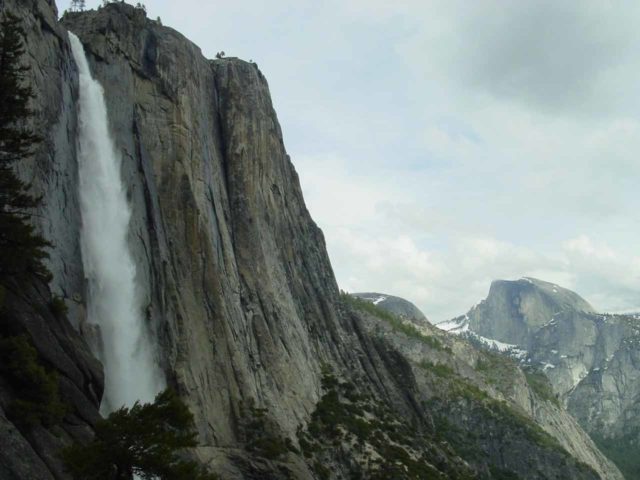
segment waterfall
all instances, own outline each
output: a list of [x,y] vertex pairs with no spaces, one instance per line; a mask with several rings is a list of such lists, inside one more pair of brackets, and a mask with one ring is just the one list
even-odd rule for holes
[[76,35],[69,33],[73,55],[79,69],[78,155],[79,171],[79,190],[82,221],[81,236],[82,261],[88,284],[88,318],[90,323],[100,325],[101,345],[97,354],[105,367],[105,391],[101,409],[105,414],[124,405],[130,406],[137,400],[145,402],[152,401],[165,384],[154,356],[153,341],[144,320],[141,301],[136,293],[136,268],[127,240],[131,214],[121,176],[121,157],[117,152],[109,131],[107,111],[102,86],[92,77],[83,46]]

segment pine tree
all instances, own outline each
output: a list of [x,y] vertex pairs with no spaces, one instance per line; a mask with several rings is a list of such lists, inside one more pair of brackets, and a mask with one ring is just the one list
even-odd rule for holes
[[30,194],[30,185],[20,179],[13,170],[15,163],[31,155],[34,147],[40,140],[27,125],[33,114],[28,104],[33,95],[32,89],[27,82],[30,69],[21,63],[25,50],[23,44],[24,31],[21,26],[19,18],[7,12],[0,24],[0,283],[10,276],[18,276],[28,273],[35,273],[47,279],[50,275],[41,261],[48,256],[45,250],[50,244],[38,234],[28,220],[32,215],[32,209],[41,204],[41,199]]
[[70,7],[72,11],[80,11],[80,12],[85,10],[86,4],[85,0],[72,0],[71,3]]
[[64,450],[63,458],[68,469],[74,479],[91,480],[130,480],[134,474],[142,479],[179,480],[216,480],[216,476],[203,472],[195,462],[184,460],[179,456],[185,448],[194,448],[197,444],[193,416],[186,406],[172,390],[166,390],[157,395],[154,403],[142,404],[138,402],[130,408],[123,407],[110,414],[108,418],[98,421],[95,428],[95,439],[87,445],[76,444]]

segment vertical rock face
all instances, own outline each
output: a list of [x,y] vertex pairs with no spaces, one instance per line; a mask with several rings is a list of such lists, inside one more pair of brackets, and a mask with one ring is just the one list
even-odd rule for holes
[[[463,401],[450,416],[456,428],[472,428],[483,433],[455,451],[438,437],[427,402],[441,394],[431,380],[418,374],[424,346],[383,334],[385,327],[346,306],[338,291],[321,233],[306,211],[296,172],[287,155],[266,82],[256,65],[232,58],[211,61],[204,58],[197,47],[176,32],[147,19],[143,11],[120,2],[89,12],[66,15],[61,24],[56,21],[55,5],[45,0],[5,0],[4,5],[26,18],[28,58],[33,67],[39,126],[47,126],[46,144],[20,171],[45,198],[39,227],[56,246],[52,253],[53,289],[66,299],[73,325],[90,341],[100,334],[87,323],[84,307],[86,291],[78,240],[81,221],[78,205],[76,149],[77,72],[71,56],[65,28],[75,32],[84,44],[94,75],[104,87],[112,132],[123,159],[122,173],[132,211],[129,241],[137,264],[138,295],[144,300],[147,321],[157,340],[158,359],[169,380],[194,411],[202,445],[196,454],[225,478],[319,478],[323,461],[331,462],[331,478],[348,478],[359,458],[354,445],[332,441],[315,467],[301,455],[290,454],[288,465],[270,463],[250,449],[255,407],[265,408],[264,428],[274,437],[297,441],[296,431],[318,419],[318,400],[327,396],[321,367],[330,365],[345,385],[357,385],[343,405],[351,406],[364,396],[391,407],[397,420],[385,426],[398,439],[397,425],[403,424],[429,455],[424,460],[436,477],[463,478],[469,472],[491,479],[528,468],[516,463],[522,451],[530,463],[545,463],[532,478],[543,478],[554,471],[565,478],[618,478],[616,470],[601,462],[597,452],[568,421],[556,421],[557,435],[565,448],[546,445],[531,424],[532,407],[527,405],[528,389],[515,396],[527,421],[516,415],[507,423],[497,422],[480,394],[480,413],[465,415]],[[80,433],[64,436],[62,442],[89,434],[102,388],[100,370],[77,331],[61,320],[32,329],[34,338],[48,330],[67,355],[52,355],[48,342],[35,342],[40,353],[70,380],[68,402],[74,402]],[[14,478],[66,478],[52,459],[58,447],[23,435],[10,443],[14,457],[31,448],[33,460],[11,466]],[[444,351],[437,339],[425,343],[440,355],[468,355],[468,345]],[[383,452],[390,452],[414,466],[408,452],[383,443]],[[13,436],[12,426],[0,410],[0,435]],[[508,455],[500,454],[513,441],[520,446]],[[450,385],[452,396],[464,380],[455,378]],[[0,451],[0,468],[13,464]],[[461,459],[471,447],[476,456]],[[483,435],[493,438],[485,449]],[[491,463],[480,453],[490,450]],[[32,297],[25,303],[39,305]]]
[[[35,191],[42,195],[44,203],[36,217],[44,236],[55,241],[55,248],[51,250],[50,267],[55,276],[53,291],[66,297],[71,316],[77,327],[82,316],[81,293],[83,288],[82,265],[78,243],[79,211],[77,207],[77,169],[75,165],[75,67],[69,55],[65,29],[58,24],[55,3],[43,0],[5,0],[0,3],[1,13],[10,12],[20,18],[26,34],[24,62],[31,67],[30,75],[34,91],[33,108],[35,115],[32,127],[45,138],[36,154],[19,165],[19,174],[33,183]],[[41,426],[26,427],[10,414],[12,406],[21,396],[4,364],[0,366],[0,478],[6,480],[66,478],[59,454],[60,449],[71,441],[81,441],[90,438],[93,426],[99,417],[98,409],[103,387],[102,367],[92,355],[84,339],[72,326],[59,307],[56,313],[51,305],[51,291],[42,281],[35,279],[31,282],[14,282],[5,286],[0,315],[0,337],[25,337],[37,353],[37,363],[58,378],[60,400],[65,406],[66,413],[58,424],[45,428]]]
[[43,198],[43,203],[38,216],[38,225],[46,238],[55,241],[55,248],[50,251],[49,267],[54,275],[53,291],[67,299],[74,325],[78,325],[85,315],[81,302],[83,283],[82,262],[79,241],[80,214],[78,205],[76,149],[76,117],[77,73],[70,52],[66,30],[57,21],[58,12],[53,0],[4,0],[0,5],[3,11],[12,12],[22,20],[26,35],[25,40],[26,55],[24,61],[31,68],[30,75],[35,96],[33,103],[34,118],[33,129],[45,138],[35,155],[19,165],[19,171]]
[[338,292],[321,234],[305,208],[297,176],[286,153],[265,80],[256,65],[235,59],[207,61],[197,47],[175,32],[147,19],[142,11],[126,5],[110,5],[95,12],[66,15],[64,25],[80,37],[92,62],[93,73],[104,87],[114,136],[123,155],[124,175],[132,205],[132,243],[137,256],[138,273],[150,322],[158,333],[163,366],[195,411],[204,443],[217,446],[234,446],[243,413],[240,407],[255,402],[265,406],[287,434],[291,435],[315,403],[319,392],[319,362],[339,358],[337,337],[343,335],[336,312]]
[[568,409],[586,431],[590,433],[605,452],[619,464],[628,478],[635,478],[640,470],[639,454],[640,450],[640,326],[637,318],[624,315],[610,315],[564,312],[535,334],[533,343],[535,347],[531,352],[531,360],[549,365],[546,372],[556,390],[564,400]]
[[[67,28],[78,34],[86,46],[94,74],[105,89],[112,130],[123,157],[123,174],[132,211],[130,242],[136,256],[139,295],[145,299],[147,319],[158,339],[159,360],[172,385],[178,388],[196,416],[204,460],[211,460],[220,449],[232,450],[243,441],[239,437],[250,405],[266,407],[281,432],[290,438],[315,405],[320,393],[320,363],[343,364],[354,356],[339,315],[338,292],[321,233],[306,211],[297,175],[287,155],[264,77],[255,65],[235,59],[208,61],[197,47],[176,32],[147,19],[143,11],[121,3],[93,12],[66,16],[64,26],[58,22],[55,4],[42,0],[8,0],[1,5],[25,20],[27,57],[33,73],[36,130],[45,131],[45,141],[34,157],[20,166],[20,172],[45,199],[37,225],[54,244],[50,264],[54,279],[51,287],[66,300],[73,325],[91,341],[100,333],[87,323],[85,305],[86,296],[79,243],[80,218],[76,156],[77,72],[69,47]],[[94,422],[102,387],[98,369],[78,334],[64,330],[84,348],[91,374],[100,380],[83,382],[94,390],[91,402]]]
[[549,322],[553,316],[561,311],[570,310],[580,312],[593,312],[594,310],[587,302],[576,294],[554,284],[531,278],[525,278],[515,281],[507,281],[499,280],[492,282],[489,293],[486,299],[477,305],[468,313],[470,329],[485,337],[496,339],[511,344],[516,344],[526,348],[530,335],[543,325]]

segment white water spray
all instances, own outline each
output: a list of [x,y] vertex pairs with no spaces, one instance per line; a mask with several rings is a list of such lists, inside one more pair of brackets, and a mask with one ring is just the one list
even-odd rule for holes
[[79,69],[79,124],[78,149],[80,202],[82,219],[81,242],[83,265],[89,286],[88,299],[89,322],[100,325],[102,347],[98,353],[105,367],[105,391],[101,411],[107,413],[124,405],[130,406],[137,400],[149,403],[164,386],[162,375],[154,359],[152,344],[142,313],[142,306],[136,294],[136,268],[127,242],[130,214],[120,172],[121,161],[110,135],[103,89],[92,77],[83,47],[78,37],[69,33],[72,52]]

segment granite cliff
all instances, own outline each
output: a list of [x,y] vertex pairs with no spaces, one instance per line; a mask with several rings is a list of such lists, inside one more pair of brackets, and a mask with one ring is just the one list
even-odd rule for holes
[[[60,428],[43,428],[39,437],[2,418],[2,443],[13,447],[0,453],[0,479],[67,479],[55,457],[63,444],[90,436],[102,390],[101,368],[88,350],[98,342],[101,334],[86,318],[87,293],[79,241],[81,223],[77,181],[77,69],[70,51],[67,30],[75,33],[85,46],[93,73],[104,88],[112,134],[123,159],[122,174],[132,212],[129,240],[136,262],[139,294],[144,300],[146,319],[157,343],[162,371],[196,416],[200,445],[192,455],[223,479],[406,478],[621,478],[567,414],[531,388],[515,365],[499,366],[515,377],[513,385],[497,387],[490,377],[492,359],[465,342],[448,337],[425,325],[422,330],[387,312],[368,309],[339,293],[321,233],[306,209],[296,172],[285,149],[265,78],[255,64],[233,58],[209,60],[181,34],[147,18],[143,10],[123,3],[110,4],[96,11],[68,14],[59,22],[54,2],[45,0],[4,0],[0,5],[23,19],[26,29],[26,58],[33,70],[35,126],[46,132],[46,140],[33,157],[21,165],[20,172],[46,200],[37,218],[39,228],[54,244],[50,261],[52,291],[63,299],[69,312],[53,319],[34,292],[6,310],[20,317],[40,356],[61,374],[61,397],[70,407]],[[29,308],[37,310],[30,331],[22,312]],[[0,400],[10,401],[11,390],[0,383]]]
[[638,370],[640,355],[640,324],[635,316],[597,313],[587,302],[576,294],[557,285],[530,278],[515,281],[497,281],[492,283],[488,297],[464,315],[446,325],[447,330],[455,330],[485,345],[492,345],[486,339],[496,340],[514,346],[501,349],[516,353],[523,364],[543,371],[549,379],[557,397],[577,421],[597,442],[606,453],[619,464],[628,478],[635,478],[640,472],[638,460],[640,436],[640,377]]

